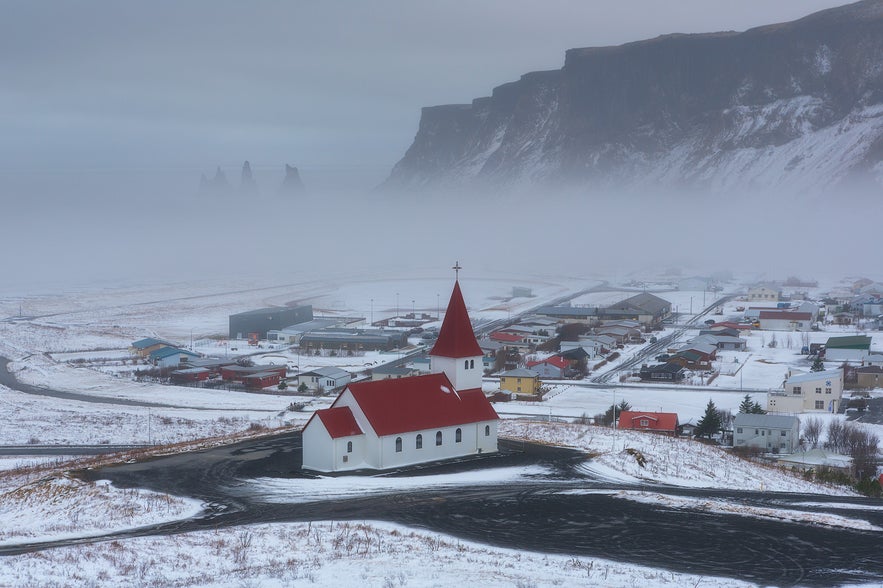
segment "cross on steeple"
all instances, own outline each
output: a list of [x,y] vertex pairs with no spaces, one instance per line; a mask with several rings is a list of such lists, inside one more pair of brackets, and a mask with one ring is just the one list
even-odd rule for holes
[[463,268],[459,265],[459,261],[457,261],[453,267],[451,268],[455,270],[455,279],[458,280],[459,276],[459,270]]

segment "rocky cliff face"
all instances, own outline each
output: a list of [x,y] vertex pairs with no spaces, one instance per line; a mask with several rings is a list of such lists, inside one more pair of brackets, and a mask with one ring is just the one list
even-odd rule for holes
[[857,177],[883,179],[883,0],[870,0],[813,14],[801,20],[734,33],[671,35],[620,46],[568,50],[562,70],[528,73],[518,81],[495,88],[491,97],[480,98],[467,105],[424,107],[416,139],[384,185],[390,187],[485,185],[693,186],[711,189],[754,187],[826,187]]

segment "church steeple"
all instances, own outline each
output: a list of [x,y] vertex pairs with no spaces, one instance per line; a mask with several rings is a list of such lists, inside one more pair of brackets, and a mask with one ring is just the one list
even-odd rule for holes
[[483,354],[477,342],[460,288],[458,280],[454,287],[437,340],[429,355],[456,358],[472,357]]
[[[483,353],[476,339],[459,285],[458,279],[454,286],[437,341],[430,352],[431,369],[433,373],[445,372],[456,389],[469,389],[481,387]],[[459,263],[453,268],[459,271]]]

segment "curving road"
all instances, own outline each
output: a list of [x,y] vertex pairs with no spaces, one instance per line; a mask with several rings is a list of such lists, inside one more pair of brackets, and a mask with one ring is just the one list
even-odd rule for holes
[[[625,490],[719,500],[741,505],[814,512],[823,511],[849,516],[860,516],[883,528],[883,502],[811,495],[685,489],[661,486],[633,486],[596,479],[581,466],[587,457],[579,452],[502,440],[500,453],[409,472],[391,472],[388,477],[447,473],[487,467],[539,465],[547,472],[541,476],[523,478],[519,481],[370,494],[357,497],[318,497],[310,503],[270,503],[262,498],[262,484],[251,482],[256,478],[300,478],[308,487],[310,478],[300,473],[300,433],[292,433],[235,445],[83,473],[89,479],[107,478],[121,486],[134,486],[199,498],[209,505],[201,517],[99,537],[0,548],[0,556],[35,551],[57,546],[143,535],[160,535],[252,523],[327,520],[384,520],[446,533],[465,539],[510,548],[602,558],[696,574],[731,577],[766,585],[828,586],[877,580],[883,576],[883,533],[752,518],[698,509],[680,509],[616,498],[615,493]],[[848,508],[849,502],[878,509],[854,511]]]

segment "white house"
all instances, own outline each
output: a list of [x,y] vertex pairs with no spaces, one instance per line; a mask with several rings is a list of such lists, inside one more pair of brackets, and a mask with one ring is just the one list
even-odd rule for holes
[[843,378],[843,370],[839,369],[805,373],[792,373],[784,383],[784,391],[771,392],[768,397],[767,411],[777,413],[826,412],[836,413],[840,407],[844,383]]
[[304,383],[309,391],[317,391],[320,387],[327,391],[337,390],[350,382],[352,378],[351,374],[345,370],[335,367],[322,367],[314,370],[297,374],[298,386]]
[[733,438],[735,447],[754,447],[770,453],[793,453],[799,443],[799,421],[797,417],[784,415],[754,414],[739,413],[735,416]]
[[765,285],[759,285],[749,289],[748,294],[748,301],[752,302],[757,301],[778,302],[781,296],[780,291],[776,288]]
[[327,472],[361,469],[387,469],[464,456],[497,451],[497,426],[499,418],[482,391],[482,352],[475,338],[458,283],[456,282],[438,338],[430,354],[432,373],[428,375],[350,384],[340,394],[329,409],[318,410],[303,429],[303,468]]
[[847,336],[828,337],[825,347],[824,357],[825,361],[832,361],[841,362],[848,361],[856,363],[860,363],[868,359],[871,354],[870,348],[872,343],[872,337],[864,335],[853,335]]

